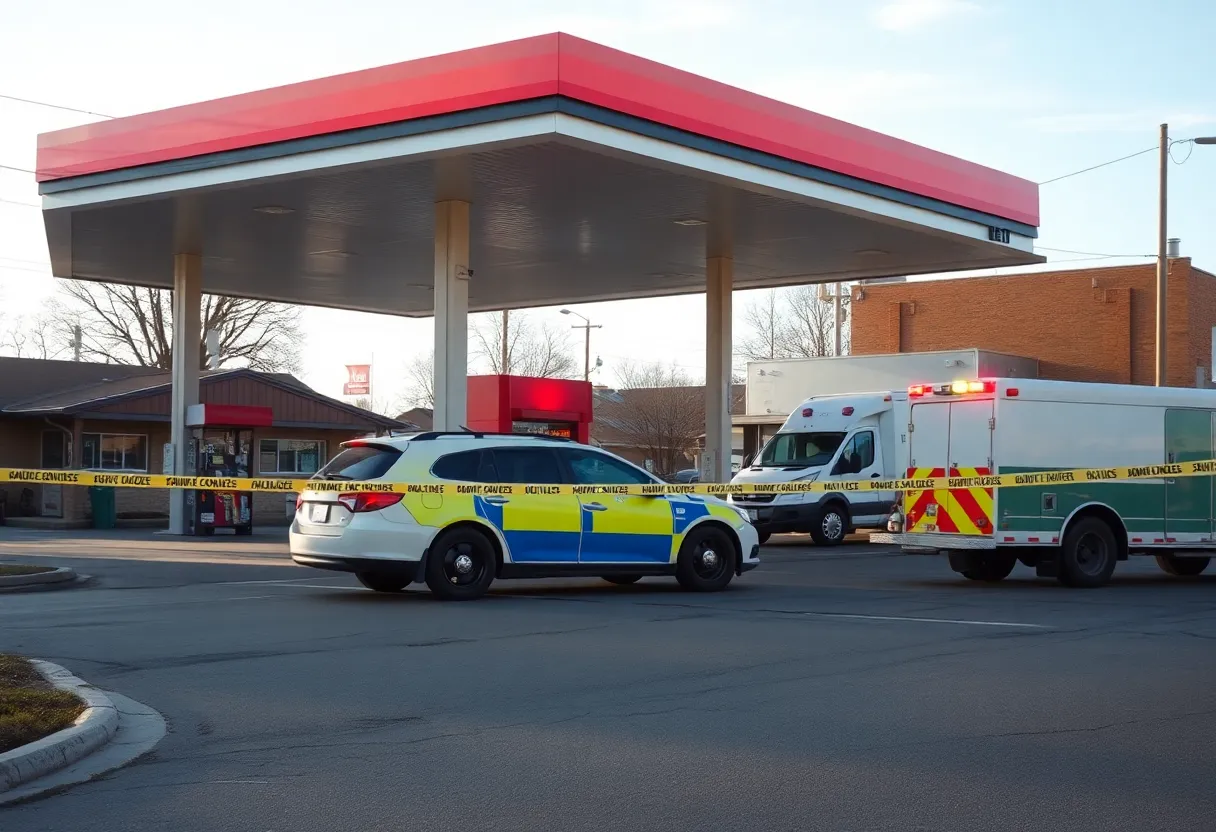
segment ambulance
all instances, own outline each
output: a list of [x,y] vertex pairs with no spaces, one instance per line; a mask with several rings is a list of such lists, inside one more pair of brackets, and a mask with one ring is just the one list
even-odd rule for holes
[[[904,476],[908,466],[908,396],[906,391],[815,396],[804,401],[752,459],[748,459],[731,483],[841,482],[849,480],[896,479]],[[773,533],[809,533],[818,546],[838,545],[856,528],[884,529],[899,495],[894,491],[829,491],[779,494],[756,493],[732,495],[729,502],[745,510],[762,543]]]
[[[889,520],[887,532],[871,535],[871,542],[899,544],[912,551],[947,554],[951,569],[971,580],[994,582],[1006,578],[1019,562],[1068,586],[1097,587],[1108,582],[1118,562],[1132,555],[1153,555],[1165,573],[1191,577],[1204,571],[1216,546],[1216,518],[1212,477],[1115,480],[1113,468],[1163,465],[1216,458],[1216,390],[997,378],[911,385],[908,391],[908,478],[938,478],[951,476],[1026,475],[1026,484],[1005,487],[907,491]],[[1096,469],[1083,480],[1064,473],[1075,469]]]

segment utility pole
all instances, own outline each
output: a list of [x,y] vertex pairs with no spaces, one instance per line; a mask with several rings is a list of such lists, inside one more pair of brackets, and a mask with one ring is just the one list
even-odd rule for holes
[[598,328],[602,328],[602,325],[593,325],[588,318],[571,310],[563,308],[559,311],[565,315],[573,315],[583,320],[583,324],[573,326],[572,328],[585,330],[584,380],[589,382],[590,366],[590,335],[591,329]]
[[80,362],[82,354],[82,328],[79,324],[73,327],[73,361]]
[[509,374],[510,369],[509,364],[509,310],[502,310],[501,335],[501,343],[500,374],[505,375]]
[[1168,124],[1160,124],[1159,166],[1159,207],[1158,248],[1156,286],[1156,359],[1155,382],[1157,387],[1164,386],[1166,382],[1167,362],[1166,327],[1167,320],[1166,309],[1168,272],[1167,229],[1167,186],[1169,153],[1170,147],[1168,131]]
[[841,356],[842,334],[842,305],[841,296],[842,284],[837,283],[835,287],[834,298],[834,356]]

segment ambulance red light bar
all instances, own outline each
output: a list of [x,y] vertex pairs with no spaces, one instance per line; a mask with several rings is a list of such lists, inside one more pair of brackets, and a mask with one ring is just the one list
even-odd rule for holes
[[908,392],[909,397],[914,398],[935,395],[945,396],[984,393],[994,393],[996,389],[996,382],[992,380],[957,380],[953,382],[939,385],[921,384],[909,385]]

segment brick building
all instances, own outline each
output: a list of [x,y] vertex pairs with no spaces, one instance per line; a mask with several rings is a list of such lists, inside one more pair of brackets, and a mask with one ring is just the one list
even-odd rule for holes
[[[873,354],[976,348],[1038,359],[1041,377],[1077,381],[1153,384],[1155,379],[1156,265],[1146,264],[998,276],[853,286],[852,353]],[[1167,291],[1167,383],[1172,386],[1195,387],[1198,379],[1211,379],[1211,330],[1216,324],[1216,276],[1193,266],[1189,257],[1170,258]]]
[[[162,473],[163,445],[170,441],[170,388],[168,374],[156,368],[0,357],[0,467]],[[307,477],[337,453],[341,443],[357,436],[410,427],[402,422],[323,396],[290,375],[237,369],[204,372],[199,382],[202,403],[270,407],[273,425],[254,429],[250,474]],[[31,515],[63,525],[84,524],[90,513],[87,489],[36,484],[0,483],[4,514],[11,520]],[[168,493],[162,489],[116,489],[118,519],[156,524],[168,514]],[[285,498],[283,494],[255,493],[252,510],[255,524],[286,523]]]

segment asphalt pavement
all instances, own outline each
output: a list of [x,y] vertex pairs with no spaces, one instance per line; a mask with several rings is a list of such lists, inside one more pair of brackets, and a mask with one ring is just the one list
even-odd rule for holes
[[91,587],[0,597],[0,650],[47,658],[95,684],[153,706],[167,718],[171,732],[151,754],[123,770],[35,802],[0,810],[4,832],[80,830],[596,830],[934,830],[1136,830],[1212,830],[1216,823],[1216,577],[1171,579],[1143,558],[1121,565],[1111,586],[1089,591],[1064,589],[1021,567],[1001,586],[981,586],[960,579],[939,558],[902,555],[860,542],[826,552],[803,545],[805,538],[778,538],[762,550],[763,565],[718,595],[689,595],[664,578],[620,588],[593,580],[501,583],[479,603],[441,603],[419,590],[385,596],[361,589],[351,577],[291,566],[280,531],[243,539],[181,540],[139,532],[53,534],[0,529],[0,561],[57,562],[96,577]]

